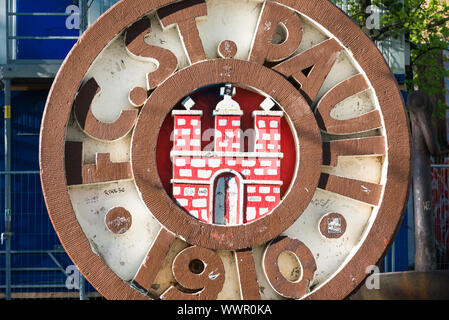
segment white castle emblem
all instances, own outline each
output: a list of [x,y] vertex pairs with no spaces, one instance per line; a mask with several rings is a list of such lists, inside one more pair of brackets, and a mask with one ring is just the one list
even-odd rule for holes
[[201,151],[201,123],[202,111],[192,109],[196,103],[188,96],[182,103],[186,110],[172,110],[174,119],[174,146],[171,154],[173,162],[173,195],[177,203],[192,216],[206,223],[221,225],[240,225],[252,222],[269,214],[279,204],[281,195],[280,188],[282,184],[280,172],[282,155],[281,150],[281,125],[282,111],[270,111],[276,105],[269,97],[262,102],[261,109],[253,112],[254,126],[256,134],[254,151],[242,152],[241,118],[243,114],[239,104],[233,98],[237,89],[228,83],[220,90],[224,100],[219,102],[214,110],[215,128],[214,151]]

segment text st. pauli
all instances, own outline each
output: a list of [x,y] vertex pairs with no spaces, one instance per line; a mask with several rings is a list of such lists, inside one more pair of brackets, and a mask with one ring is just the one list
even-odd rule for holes
[[42,181],[48,211],[61,241],[80,270],[98,291],[109,299],[249,299],[343,299],[364,280],[367,266],[376,264],[394,235],[406,200],[410,168],[409,133],[400,95],[391,72],[373,43],[347,17],[328,1],[261,1],[187,0],[176,2],[122,0],[85,33],[66,60],[54,84],[46,107],[40,145]]

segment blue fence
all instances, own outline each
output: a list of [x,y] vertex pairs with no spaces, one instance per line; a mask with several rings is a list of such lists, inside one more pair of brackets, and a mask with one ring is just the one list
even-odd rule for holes
[[[13,294],[21,293],[20,297],[27,293],[57,292],[61,293],[76,292],[76,290],[68,290],[66,286],[67,277],[66,272],[67,267],[73,264],[63,249],[53,228],[46,210],[41,189],[38,158],[40,125],[48,91],[13,91],[12,96],[12,170],[17,173],[11,176],[11,212],[12,216],[11,259],[11,290]],[[0,292],[5,292],[5,256],[4,247],[0,245]],[[1,211],[5,212],[4,195],[4,176],[0,175],[0,196]],[[3,168],[4,150],[4,142],[1,138],[1,162]],[[0,218],[0,230],[5,230],[5,220]],[[2,93],[0,100],[2,106],[4,98]],[[3,133],[3,121],[0,129]],[[90,287],[90,292],[94,289]]]
[[[17,41],[17,59],[64,59],[77,40],[70,39],[24,39],[20,37],[53,37],[57,36],[66,37],[75,37],[79,35],[79,29],[67,29],[66,24],[67,16],[62,15],[52,16],[30,15],[18,15],[16,18],[16,36],[20,38]],[[17,0],[17,12],[21,14],[26,13],[49,13],[64,14],[67,7],[74,4],[74,0]]]

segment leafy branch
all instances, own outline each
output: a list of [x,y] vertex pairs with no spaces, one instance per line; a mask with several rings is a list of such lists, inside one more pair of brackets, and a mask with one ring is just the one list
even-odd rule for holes
[[[406,83],[409,90],[418,88],[438,98],[437,105],[441,108],[436,112],[440,114],[449,107],[445,104],[444,97],[445,91],[443,78],[449,77],[449,71],[445,69],[443,63],[449,60],[447,56],[443,55],[443,50],[448,50],[449,36],[449,0],[334,0],[330,0],[340,7],[344,6],[348,14],[367,34],[372,40],[377,42],[396,38],[404,36],[410,44],[410,59],[411,63],[409,75]],[[377,19],[378,24],[373,28],[369,28],[369,22],[373,19]],[[374,7],[378,12],[373,12]]]

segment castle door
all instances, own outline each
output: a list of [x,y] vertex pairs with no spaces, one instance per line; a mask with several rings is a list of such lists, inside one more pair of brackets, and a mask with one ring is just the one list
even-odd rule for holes
[[213,224],[224,225],[235,225],[240,224],[240,182],[238,177],[231,173],[224,173],[217,177],[214,182],[214,196],[213,219]]

